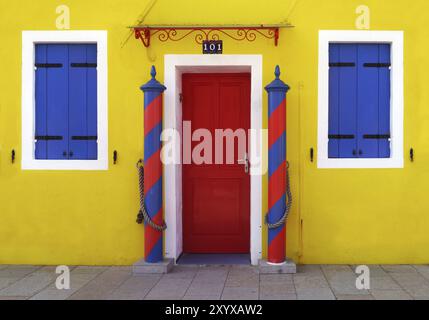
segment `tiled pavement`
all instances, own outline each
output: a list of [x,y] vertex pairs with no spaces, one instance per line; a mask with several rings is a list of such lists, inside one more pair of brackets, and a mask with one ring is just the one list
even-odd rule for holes
[[256,300],[260,299],[289,300],[370,300],[429,299],[429,266],[370,266],[371,276],[371,289],[362,291],[355,289],[356,276],[354,266],[326,265],[299,266],[297,275],[263,275],[258,273],[257,268],[249,266],[210,266],[204,267],[176,266],[171,274],[161,275],[132,276],[131,267],[71,267],[71,290],[57,290],[55,286],[56,275],[55,267],[27,266],[10,266],[0,265],[0,300],[11,299],[120,299],[177,300],[181,299],[198,300]]

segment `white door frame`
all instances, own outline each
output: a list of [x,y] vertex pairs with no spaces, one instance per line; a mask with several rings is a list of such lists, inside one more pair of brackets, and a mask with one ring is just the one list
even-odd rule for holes
[[[261,131],[262,127],[262,100],[263,94],[262,71],[262,55],[165,55],[164,66],[164,83],[167,88],[164,95],[163,124],[165,129],[174,129],[182,133],[182,107],[180,102],[181,84],[181,77],[184,72],[189,73],[224,73],[251,72],[251,129]],[[165,233],[165,257],[177,259],[183,251],[182,218],[182,168],[180,164],[165,164],[164,169],[164,205],[165,219],[168,227]],[[251,236],[250,243],[251,263],[256,266],[262,257],[262,176],[261,171],[262,163],[257,169],[252,165],[250,194]],[[263,139],[257,138],[251,142],[253,146],[263,152]],[[180,147],[174,150],[175,158],[180,159]],[[250,162],[252,163],[252,156],[255,152],[250,152]],[[180,142],[174,145],[181,146]]]

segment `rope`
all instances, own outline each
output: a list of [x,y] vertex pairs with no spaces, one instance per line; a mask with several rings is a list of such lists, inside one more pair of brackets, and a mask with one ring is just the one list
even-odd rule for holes
[[286,177],[286,181],[287,185],[286,190],[286,208],[283,215],[279,221],[275,223],[269,223],[268,216],[268,214],[266,214],[265,219],[265,224],[267,225],[268,229],[275,229],[280,227],[286,224],[290,211],[292,204],[292,195],[290,187],[289,168],[289,163],[287,164]]
[[137,162],[137,166],[139,177],[139,183],[140,203],[140,207],[139,214],[138,212],[136,223],[141,224],[144,222],[151,227],[157,231],[161,232],[166,230],[167,226],[164,221],[162,225],[160,225],[156,224],[152,219],[147,212],[146,205],[145,205],[144,182],[144,169],[143,162],[144,161],[140,160]]

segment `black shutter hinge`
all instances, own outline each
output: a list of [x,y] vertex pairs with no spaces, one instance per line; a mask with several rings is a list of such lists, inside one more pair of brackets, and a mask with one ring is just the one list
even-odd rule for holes
[[181,93],[179,93],[179,100],[181,104],[183,101],[183,94]]

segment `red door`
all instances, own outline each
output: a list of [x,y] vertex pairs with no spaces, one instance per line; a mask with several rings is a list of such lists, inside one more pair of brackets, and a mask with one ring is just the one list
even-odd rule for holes
[[[192,132],[201,128],[208,129],[212,137],[212,164],[183,164],[183,241],[185,253],[250,253],[250,177],[243,164],[239,164],[239,160],[244,159],[248,147],[247,142],[248,130],[250,126],[250,74],[184,74],[182,79],[183,93],[183,120],[191,122]],[[238,137],[234,139],[234,156],[227,165],[226,143],[224,139],[223,158],[218,151],[218,162],[215,158],[216,152],[215,129],[244,129],[240,131],[245,133],[245,144],[239,149]],[[201,139],[192,143],[192,150],[201,143]]]

